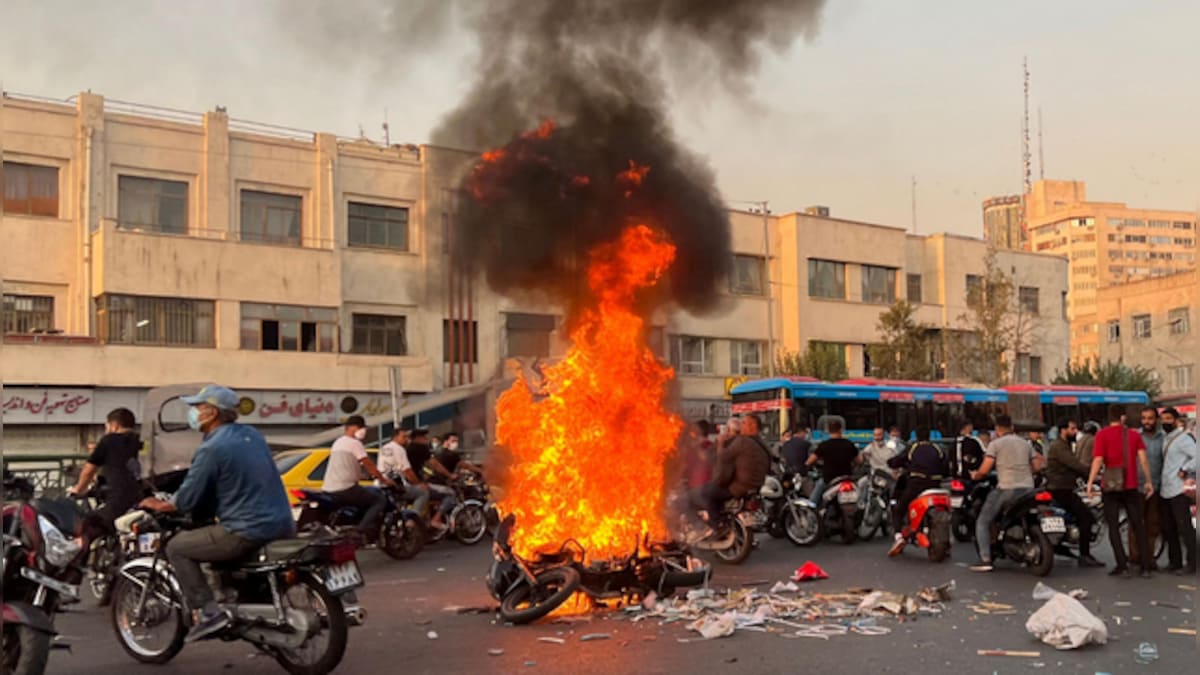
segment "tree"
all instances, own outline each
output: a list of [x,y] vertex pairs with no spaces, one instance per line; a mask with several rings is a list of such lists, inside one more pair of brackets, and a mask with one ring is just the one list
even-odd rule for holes
[[844,349],[841,345],[826,342],[810,341],[803,353],[795,351],[781,351],[776,358],[775,373],[781,376],[807,376],[826,381],[835,381],[848,378]]
[[919,380],[929,380],[932,375],[929,356],[931,341],[929,337],[930,327],[915,320],[916,306],[902,299],[880,314],[877,326],[882,342],[867,346],[872,375],[884,378]]
[[1161,393],[1161,386],[1153,370],[1140,366],[1130,366],[1117,361],[1109,360],[1101,363],[1095,358],[1076,364],[1068,364],[1066,372],[1056,372],[1053,383],[1060,384],[1098,386],[1117,391],[1144,391],[1152,400]]
[[1025,328],[1020,320],[1020,308],[1016,306],[1013,280],[998,264],[995,250],[990,246],[984,260],[984,274],[978,276],[978,282],[968,285],[966,303],[969,310],[958,318],[963,329],[946,336],[946,350],[952,360],[955,372],[969,380],[995,387],[1007,383],[1011,377],[1006,358],[1013,352],[1013,363]]

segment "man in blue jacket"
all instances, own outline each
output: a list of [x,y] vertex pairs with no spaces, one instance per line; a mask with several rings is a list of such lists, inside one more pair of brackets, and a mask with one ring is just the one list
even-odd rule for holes
[[207,386],[194,396],[181,398],[189,406],[188,426],[205,434],[183,483],[170,502],[152,498],[144,500],[140,506],[162,512],[191,512],[201,518],[217,517],[217,524],[181,532],[171,539],[166,550],[194,619],[187,640],[192,641],[215,634],[229,625],[231,617],[218,606],[199,563],[236,560],[247,556],[269,541],[293,536],[295,530],[288,499],[269,449],[261,433],[252,427],[236,423],[239,398],[232,390],[221,386]]

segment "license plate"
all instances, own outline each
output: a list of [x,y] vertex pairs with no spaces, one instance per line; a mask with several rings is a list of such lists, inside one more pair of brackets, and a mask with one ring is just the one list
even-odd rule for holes
[[858,491],[851,491],[847,492],[839,492],[839,498],[838,496],[839,503],[845,504],[850,503],[857,503],[859,499]]
[[1041,528],[1044,533],[1066,533],[1065,521],[1060,517],[1046,517],[1040,519],[1040,524]]
[[334,593],[364,586],[363,580],[356,561],[351,561],[338,565],[329,567],[325,574],[325,586]]
[[293,520],[299,520],[299,519],[304,507],[302,506],[296,506],[291,509]]
[[951,496],[951,506],[953,509],[957,509],[961,507],[963,503],[964,498],[961,496]]
[[152,554],[158,550],[159,544],[160,533],[143,533],[138,535],[138,552],[145,554]]

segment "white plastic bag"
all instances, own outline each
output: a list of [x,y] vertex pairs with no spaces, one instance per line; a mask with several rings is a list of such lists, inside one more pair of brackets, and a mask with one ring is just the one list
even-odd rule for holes
[[1063,593],[1056,593],[1038,610],[1029,619],[1026,624],[1026,630],[1044,642],[1061,650],[1074,649],[1090,643],[1105,644],[1108,636],[1106,626],[1103,621],[1092,614],[1078,601]]

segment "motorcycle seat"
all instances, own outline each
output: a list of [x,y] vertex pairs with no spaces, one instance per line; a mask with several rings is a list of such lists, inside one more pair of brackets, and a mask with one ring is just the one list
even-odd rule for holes
[[268,543],[260,549],[254,559],[266,562],[271,562],[287,560],[306,548],[312,543],[311,539],[292,538],[277,540]]

